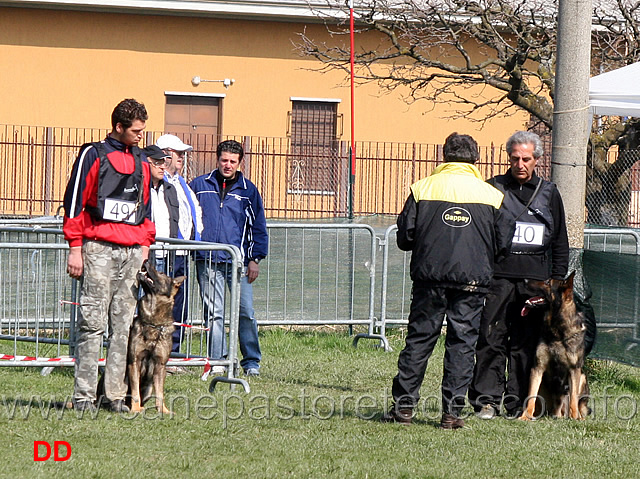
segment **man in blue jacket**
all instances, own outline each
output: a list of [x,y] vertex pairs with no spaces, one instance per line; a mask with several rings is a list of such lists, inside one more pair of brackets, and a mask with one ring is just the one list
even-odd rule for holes
[[[268,237],[262,199],[255,185],[238,170],[244,155],[242,145],[231,139],[220,143],[217,148],[217,169],[208,174],[197,177],[190,184],[202,208],[203,224],[202,241],[234,245],[240,249],[245,269],[241,284],[239,322],[239,340],[242,357],[241,364],[247,376],[259,376],[261,353],[259,344],[257,323],[254,317],[252,284],[259,275],[259,262],[266,257],[268,250]],[[212,359],[222,359],[226,354],[224,327],[224,302],[225,282],[230,286],[233,273],[228,252],[199,252],[196,259],[196,266],[206,321],[210,328],[208,356]],[[211,373],[223,373],[219,368],[212,368]]]

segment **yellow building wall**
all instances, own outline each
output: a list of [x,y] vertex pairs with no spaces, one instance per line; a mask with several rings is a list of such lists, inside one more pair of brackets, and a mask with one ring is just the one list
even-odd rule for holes
[[[335,72],[324,74],[308,69],[320,66],[316,60],[299,56],[292,46],[301,31],[320,41],[349,42],[347,37],[329,38],[324,25],[151,15],[118,14],[0,7],[0,89],[4,93],[0,108],[0,124],[90,128],[109,128],[111,110],[121,99],[131,97],[145,103],[149,113],[148,130],[160,131],[164,128],[165,92],[224,94],[222,134],[268,137],[286,137],[287,115],[291,108],[290,97],[329,98],[341,99],[337,112],[344,115],[344,132],[340,140],[350,140],[350,90],[344,73]],[[521,112],[483,124],[464,120],[452,120],[451,106],[444,104],[417,103],[409,106],[401,100],[402,90],[382,95],[376,84],[356,87],[356,141],[441,143],[451,131],[472,134],[480,145],[502,144],[512,132],[525,127],[528,117]],[[202,83],[195,88],[190,80],[197,75],[204,79],[235,78],[235,83],[226,90],[221,83]],[[356,38],[356,46],[376,40],[361,35]]]

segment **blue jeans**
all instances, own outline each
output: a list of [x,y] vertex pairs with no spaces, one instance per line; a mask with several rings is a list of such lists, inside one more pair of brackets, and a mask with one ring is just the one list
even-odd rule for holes
[[155,270],[164,274],[168,274],[167,269],[168,265],[165,257],[157,257],[155,256],[155,252],[151,251],[149,255],[154,255],[153,258],[153,262]]
[[[232,271],[230,263],[214,263],[199,259],[196,263],[198,280],[204,309],[204,321],[210,329],[209,336],[208,355],[210,359],[223,359],[227,354],[224,325],[225,283],[230,289],[232,278]],[[259,344],[257,322],[254,317],[252,285],[248,281],[247,277],[244,273],[241,281],[238,337],[242,359],[240,363],[244,370],[260,367],[261,353]]]

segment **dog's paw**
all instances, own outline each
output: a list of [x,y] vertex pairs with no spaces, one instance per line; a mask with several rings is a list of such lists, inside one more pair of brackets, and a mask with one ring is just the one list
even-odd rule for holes
[[163,404],[161,408],[159,410],[161,414],[171,415],[175,414],[171,411]]

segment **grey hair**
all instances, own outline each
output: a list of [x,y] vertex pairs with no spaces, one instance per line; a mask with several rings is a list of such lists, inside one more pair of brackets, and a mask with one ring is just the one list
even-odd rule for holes
[[517,131],[507,140],[506,145],[506,150],[509,155],[511,155],[514,145],[527,144],[532,144],[534,147],[533,155],[536,159],[541,157],[544,153],[541,139],[538,134],[528,131]]

